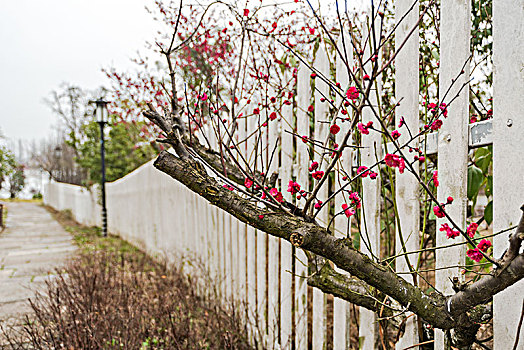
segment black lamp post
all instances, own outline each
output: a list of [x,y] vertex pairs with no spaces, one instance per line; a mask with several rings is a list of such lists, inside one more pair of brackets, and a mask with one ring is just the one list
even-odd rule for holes
[[97,122],[100,126],[100,130],[101,162],[102,182],[101,180],[102,202],[102,232],[104,237],[108,236],[107,235],[107,218],[106,199],[105,184],[106,180],[105,175],[105,156],[104,133],[104,127],[107,122],[108,117],[107,106],[109,102],[100,98],[93,102],[97,105],[95,110]]

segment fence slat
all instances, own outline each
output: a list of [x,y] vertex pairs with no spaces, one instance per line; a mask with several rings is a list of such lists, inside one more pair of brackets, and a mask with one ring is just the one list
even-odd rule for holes
[[[334,324],[333,329],[334,345],[334,349],[345,349],[349,348],[349,330],[350,304],[340,298],[334,298]],[[336,83],[337,81],[345,92],[348,88],[350,80],[347,65],[343,62],[346,61],[349,67],[353,67],[353,49],[349,41],[349,37],[345,35],[344,40],[341,35],[337,43],[337,47],[344,56],[336,55]],[[336,191],[343,185],[343,181],[344,172],[351,175],[352,159],[352,150],[349,148],[345,150],[339,163],[342,167],[337,170],[334,189]],[[350,220],[343,214],[337,216],[334,221],[335,236],[341,238],[348,237],[351,233],[351,225]],[[336,141],[340,145],[344,137],[350,130],[350,122],[338,120],[336,123],[341,127],[340,131],[336,136]],[[342,210],[342,205],[346,203],[343,195],[337,195],[335,198],[335,214]],[[336,106],[339,107],[342,102],[342,98],[337,95]],[[337,272],[343,273],[343,270],[335,268]],[[353,144],[349,140],[347,144]],[[345,115],[339,115],[341,118]]]
[[[280,243],[279,238],[267,235],[268,249],[268,259],[267,263],[268,269],[268,343],[270,349],[278,348],[278,343],[280,339],[279,326],[278,328],[280,313],[279,295],[280,293],[279,287],[280,263]],[[267,139],[266,162],[268,165],[268,176],[270,176],[275,172],[279,173],[280,141],[278,120],[270,121],[269,116],[270,112],[266,108],[262,122],[267,122]],[[273,89],[269,89],[268,94],[265,98],[264,104],[269,101],[269,98],[275,95]],[[280,184],[280,190],[285,193],[283,184]],[[278,181],[276,186],[279,187]]]
[[[454,203],[445,208],[450,217],[465,230],[467,203],[467,179],[469,103],[469,85],[462,89],[457,99],[448,108],[448,116],[439,132],[438,143],[438,172],[440,184],[437,191],[437,198],[440,203],[446,203],[446,198],[451,195],[454,199]],[[450,1],[444,1],[441,5],[441,45],[440,50],[439,101],[446,103],[457,94],[462,87],[469,79],[469,64],[465,64],[470,55],[470,19],[471,15],[470,2]],[[436,269],[451,266],[464,265],[465,259],[465,246],[460,246],[436,250]],[[464,278],[459,267],[437,270],[435,277],[435,288],[448,296],[454,293],[450,279],[454,277]],[[447,220],[437,219],[437,246],[449,244],[446,235],[439,231],[440,226]],[[445,346],[444,332],[435,330],[435,347],[439,349]],[[451,87],[445,101],[443,97],[450,86]],[[455,242],[463,241],[463,237],[456,237]],[[464,74],[459,75],[464,66]]]
[[[362,252],[373,257],[380,256],[380,198],[381,181],[380,176],[373,180],[368,177],[362,179],[362,202],[360,242],[360,248]],[[378,348],[378,327],[375,312],[360,307],[360,318],[359,337],[361,341],[361,349],[369,350]],[[369,168],[378,160],[382,159],[381,133],[371,131],[369,135],[362,135],[362,139],[361,143],[363,148],[360,155],[361,159],[361,164]],[[378,103],[376,95],[380,95],[380,85],[381,79],[377,78],[370,92],[369,100],[372,106],[377,110]],[[371,120],[376,126],[378,122],[370,106],[362,108],[362,123],[365,124]],[[374,53],[373,45],[368,42],[366,57],[371,57]],[[372,70],[371,61],[364,68],[369,76]],[[380,37],[379,32],[380,24],[375,20],[376,37]]]
[[[522,72],[524,53],[524,27],[522,18],[524,18],[524,8],[522,0],[493,1],[493,104],[494,117],[493,122],[493,191],[494,195],[493,206],[493,231],[497,232],[512,225],[516,225],[522,213],[519,208],[524,202],[524,186],[514,184],[515,175],[522,177],[524,173],[524,165],[522,153],[524,149],[524,110],[522,102],[522,93],[524,89],[524,76]],[[493,313],[494,349],[512,349],[517,338],[520,337],[518,350],[524,348],[524,326],[517,335],[517,328],[523,303],[524,279],[494,296]],[[507,233],[494,237],[494,257],[499,258],[508,246]]]
[[[307,283],[306,276],[308,275],[307,258],[302,249],[298,248],[295,251],[295,308],[294,312],[295,332],[295,348],[300,350],[307,349],[308,343],[308,331],[307,322],[308,318]],[[310,72],[304,63],[300,63],[297,74],[297,118],[296,122],[297,130],[297,134],[300,136],[310,137],[309,124],[309,116],[307,111],[310,101],[311,92],[310,83]],[[296,152],[297,154],[296,175],[297,181],[306,191],[309,187],[309,182],[308,165],[310,162],[308,152],[308,146],[299,139],[296,142],[297,148]],[[303,206],[303,202],[298,206]]]
[[[414,133],[419,129],[419,38],[418,27],[406,42],[395,60],[395,100],[401,103],[395,107],[395,124],[401,133],[398,143],[402,145],[410,140],[410,134],[407,129]],[[420,240],[419,236],[420,226],[419,184],[415,176],[410,173],[400,174],[397,169],[395,180],[395,194],[399,220],[396,224],[395,241],[395,250],[397,254],[419,249]],[[418,4],[406,15],[413,4],[413,0],[397,0],[395,4],[395,21],[398,26],[395,32],[395,39],[396,50],[400,49],[401,44],[417,22],[419,17]],[[406,321],[404,334],[395,345],[395,349],[403,349],[419,342],[417,317],[409,317]],[[413,254],[406,257],[396,258],[396,271],[409,271],[408,260],[410,265],[416,267],[419,255]],[[404,154],[409,162],[413,162],[415,154],[406,152]],[[413,276],[404,274],[400,276],[414,284]],[[418,147],[418,140],[412,140],[411,147]],[[398,127],[402,118],[404,120],[405,126]],[[418,171],[418,163],[415,163],[415,170]]]
[[[281,303],[280,308],[280,345],[285,349],[291,349],[292,319],[293,315],[292,304],[292,248],[289,242],[282,240],[280,242],[280,261],[281,265],[280,274],[280,299]],[[293,147],[293,135],[289,132],[293,132],[295,124],[292,105],[283,105],[281,112],[282,116],[279,121],[281,134],[281,164],[280,171],[282,192],[285,200],[293,203],[293,198],[287,190],[288,182],[292,179],[293,171],[294,152]],[[290,74],[287,71],[284,75],[284,82],[287,83],[287,87],[290,91],[294,91],[294,85]]]
[[[329,107],[328,102],[320,102],[321,98],[329,99],[329,86],[319,78],[316,78],[314,95],[315,101],[314,107],[315,117],[315,122],[314,139],[328,147],[327,141],[329,133],[329,126],[328,119]],[[313,350],[317,349],[322,350],[326,343],[326,295],[316,287],[313,291]],[[313,67],[329,80],[330,72],[329,60],[323,44],[321,44],[317,51]],[[315,157],[320,165],[319,168],[325,171],[330,160],[329,155],[323,159],[322,155],[325,151],[321,149],[315,151]],[[329,207],[326,205],[317,217],[321,225],[327,226],[329,219]],[[326,200],[328,196],[328,183],[326,182],[316,196],[322,202]],[[328,177],[328,174],[323,175]]]

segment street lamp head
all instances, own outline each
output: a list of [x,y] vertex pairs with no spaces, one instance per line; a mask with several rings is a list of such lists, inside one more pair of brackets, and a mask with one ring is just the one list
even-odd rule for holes
[[92,103],[96,104],[95,113],[97,122],[101,122],[106,123],[108,118],[107,104],[111,102],[103,100],[105,99],[100,97],[95,101],[90,101],[90,103]]

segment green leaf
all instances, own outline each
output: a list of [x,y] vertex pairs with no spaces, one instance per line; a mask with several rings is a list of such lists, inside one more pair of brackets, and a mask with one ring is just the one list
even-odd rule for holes
[[486,206],[484,212],[484,218],[488,225],[489,225],[492,223],[493,219],[493,201],[490,201]]
[[486,196],[490,197],[491,196],[493,195],[493,176],[488,176],[487,179],[487,181],[485,189]]
[[469,200],[473,200],[473,198],[477,196],[478,193],[484,178],[482,170],[475,166],[475,165],[471,165],[473,166],[468,167],[468,174],[467,191],[467,195]]

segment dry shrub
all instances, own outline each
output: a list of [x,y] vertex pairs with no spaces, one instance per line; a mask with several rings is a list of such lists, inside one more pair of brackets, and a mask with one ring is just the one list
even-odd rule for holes
[[25,327],[16,330],[4,332],[12,349],[30,348],[39,349],[106,349],[110,348],[131,349],[249,349],[243,319],[234,307],[224,307],[203,278],[190,277],[175,267],[158,264],[143,254],[98,251],[84,254],[71,262],[48,283],[44,293],[38,295],[32,303],[34,315],[27,317]]

